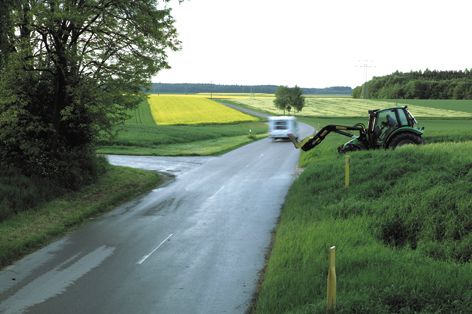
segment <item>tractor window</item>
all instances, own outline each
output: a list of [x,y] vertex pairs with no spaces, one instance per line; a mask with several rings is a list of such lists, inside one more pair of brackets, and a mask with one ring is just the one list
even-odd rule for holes
[[378,145],[381,146],[383,145],[383,142],[388,136],[398,125],[397,118],[394,110],[384,110],[378,112],[373,136]]
[[[389,110],[384,110],[386,111],[380,111],[378,114],[376,121],[376,126],[377,126],[382,129],[388,127],[388,120],[391,120],[392,122],[392,117],[394,122],[396,122],[396,120],[395,114],[393,111]],[[390,118],[387,117],[390,116]]]
[[398,112],[400,120],[400,125],[403,126],[407,126],[409,125],[407,117],[404,110],[399,110],[396,112]]

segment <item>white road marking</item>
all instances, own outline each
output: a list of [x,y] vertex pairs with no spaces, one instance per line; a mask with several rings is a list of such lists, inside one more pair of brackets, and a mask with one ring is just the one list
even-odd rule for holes
[[213,200],[219,192],[221,192],[225,187],[225,185],[222,186],[214,193],[209,197],[208,196],[208,200]]
[[137,262],[137,264],[141,265],[147,259],[156,251],[167,241],[174,235],[172,234],[171,234],[165,239],[155,248],[148,254],[144,256],[143,257],[142,259]]

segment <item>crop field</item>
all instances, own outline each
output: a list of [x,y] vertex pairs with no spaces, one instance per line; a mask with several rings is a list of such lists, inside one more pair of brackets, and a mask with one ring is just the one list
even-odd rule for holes
[[204,97],[195,97],[191,95],[154,95],[149,95],[148,100],[151,110],[152,116],[158,125],[177,125],[223,123],[230,123],[246,121],[257,121],[258,119],[230,108],[224,106]]
[[[448,100],[438,99],[410,99],[408,100],[401,100],[406,104],[414,106],[421,106],[430,108],[434,108],[451,110],[465,112],[472,113],[472,100],[452,100],[446,99]],[[397,102],[392,100],[388,100],[391,102]]]
[[117,129],[114,137],[102,137],[99,142],[97,152],[105,154],[150,155],[175,156],[186,155],[211,155],[220,154],[264,136],[268,130],[265,123],[261,121],[253,121],[222,124],[194,125],[157,125],[153,119],[148,103],[142,103],[134,110],[129,111],[130,117],[121,128]]
[[[394,106],[391,101],[376,100],[356,99],[344,97],[306,97],[305,102],[305,106],[301,112],[294,115],[321,117],[366,117],[368,110],[386,108]],[[403,101],[396,105],[408,104],[411,112],[417,117],[444,118],[472,118],[472,106],[463,105],[446,107],[442,107],[438,105],[428,106],[427,102],[416,105],[415,101]],[[275,107],[273,103],[275,97],[256,97],[252,98],[239,98],[229,99],[232,101],[238,102],[246,106],[273,114],[282,114],[283,112]]]

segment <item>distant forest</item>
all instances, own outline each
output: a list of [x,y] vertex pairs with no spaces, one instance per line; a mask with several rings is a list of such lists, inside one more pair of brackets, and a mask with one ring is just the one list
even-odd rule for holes
[[406,73],[398,72],[388,75],[374,78],[366,83],[353,89],[353,98],[360,98],[389,99],[472,99],[472,70],[467,69],[464,71],[433,71],[429,70],[421,71],[414,71]]
[[[198,93],[263,93],[274,94],[278,86],[274,85],[229,85],[207,84],[179,83],[152,83],[151,89],[146,92],[151,93],[156,93],[154,94],[163,93],[189,94]],[[304,94],[327,94],[348,95],[352,95],[352,88],[344,86],[334,86],[336,87],[320,88],[302,88]]]

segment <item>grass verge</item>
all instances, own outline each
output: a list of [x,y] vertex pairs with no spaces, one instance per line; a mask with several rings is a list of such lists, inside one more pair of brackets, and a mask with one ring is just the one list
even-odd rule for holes
[[143,155],[166,156],[204,156],[219,155],[244,145],[248,143],[265,137],[265,134],[258,134],[253,136],[244,135],[238,136],[224,137],[193,142],[158,145],[141,146],[123,145],[101,146],[98,150],[99,153],[104,154],[127,155]]
[[343,188],[343,158],[335,153],[338,137],[332,136],[317,148],[303,155],[302,160],[305,170],[289,191],[277,230],[273,249],[255,307],[254,313],[324,313],[326,300],[327,249],[334,244],[337,248],[337,313],[469,313],[472,302],[472,199],[472,142],[448,143],[402,147],[394,151],[365,151],[351,154],[351,188]]
[[30,210],[21,212],[5,220],[0,223],[0,268],[10,264],[15,260],[47,243],[52,239],[69,231],[86,219],[99,213],[109,210],[123,202],[136,196],[158,185],[161,179],[158,173],[122,167],[110,166],[107,172],[101,176],[96,183],[85,187],[81,190],[64,195]]

